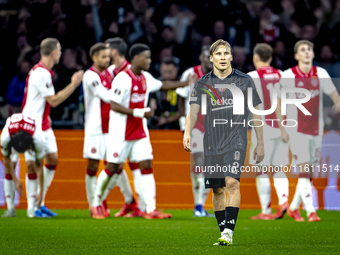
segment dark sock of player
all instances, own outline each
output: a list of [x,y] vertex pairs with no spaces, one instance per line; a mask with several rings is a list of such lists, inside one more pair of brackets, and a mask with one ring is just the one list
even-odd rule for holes
[[220,232],[224,232],[223,231],[225,227],[225,210],[221,210],[223,211],[215,211],[215,217],[217,221],[218,225],[220,229]]
[[237,207],[226,207],[225,210],[225,228],[229,229],[233,231],[234,231],[235,225],[236,225],[236,221],[238,216],[239,208]]

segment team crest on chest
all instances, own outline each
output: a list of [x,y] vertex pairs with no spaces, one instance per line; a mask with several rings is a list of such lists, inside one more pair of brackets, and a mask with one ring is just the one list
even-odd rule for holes
[[218,89],[219,92],[223,92],[227,89],[225,88],[218,88]]
[[195,89],[193,89],[191,95],[192,97],[196,96],[197,93]]
[[311,78],[311,85],[315,87],[318,86],[319,83],[318,78],[319,77],[313,76]]

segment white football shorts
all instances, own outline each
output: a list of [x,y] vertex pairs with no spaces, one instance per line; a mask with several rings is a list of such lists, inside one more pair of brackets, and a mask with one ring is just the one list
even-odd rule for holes
[[292,165],[298,165],[303,163],[307,163],[311,165],[319,165],[321,155],[322,141],[322,135],[314,136],[301,133],[297,132],[297,133],[292,134],[290,138],[290,146],[293,158],[292,159]]
[[[44,156],[48,154],[57,152],[57,145],[55,136],[53,131],[51,127],[50,129],[49,129],[45,131],[41,131],[42,137],[41,135],[42,139],[43,145],[42,143],[43,148],[43,152]],[[24,154],[26,161],[35,161],[35,154],[36,153],[27,151]]]
[[124,163],[128,157],[129,161],[138,163],[145,160],[153,160],[152,148],[149,136],[141,139],[129,141],[117,139],[113,139],[113,140],[107,143],[107,162],[118,164]]
[[91,135],[85,136],[84,140],[83,157],[89,159],[95,159],[97,160],[106,159],[106,155],[107,143],[108,134],[99,134],[95,135]]
[[255,164],[256,161],[253,159],[254,153],[255,147],[256,149],[257,142],[256,135],[254,138],[252,134],[251,145],[250,144],[249,158],[249,163],[252,165],[262,165],[269,166],[267,165],[278,166],[284,166],[289,164],[289,143],[284,143],[281,139],[280,137],[276,137],[264,140],[264,148],[265,156],[262,162]]

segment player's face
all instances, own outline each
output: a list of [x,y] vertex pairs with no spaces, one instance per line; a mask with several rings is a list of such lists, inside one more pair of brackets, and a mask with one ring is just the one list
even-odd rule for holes
[[217,48],[213,54],[213,56],[210,56],[210,61],[212,62],[214,67],[221,71],[223,71],[229,68],[231,64],[232,58],[231,49],[228,47],[225,46],[221,46]]
[[54,59],[54,64],[58,64],[60,60],[62,52],[61,54],[61,46],[58,42],[57,47],[56,49],[52,51],[53,61]]
[[147,70],[145,71],[149,70],[151,63],[151,51],[147,50],[143,52],[141,52],[138,56],[138,66],[143,70]]
[[306,44],[303,44],[298,47],[297,52],[295,55],[295,59],[299,62],[301,62],[307,64],[311,63],[313,61],[314,57],[314,53],[313,48]]
[[94,56],[94,60],[95,64],[104,69],[106,69],[110,64],[110,49],[104,49],[106,50],[101,50],[98,55]]
[[200,56],[200,61],[202,66],[204,66],[207,70],[208,72],[212,70],[213,68],[213,64],[210,60],[210,56],[209,51],[203,51]]

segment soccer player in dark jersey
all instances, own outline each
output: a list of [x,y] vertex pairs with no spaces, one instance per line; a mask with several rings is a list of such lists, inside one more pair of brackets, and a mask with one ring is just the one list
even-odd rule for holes
[[[198,113],[200,109],[205,118],[204,148],[205,164],[204,170],[206,188],[213,188],[213,203],[215,214],[221,233],[221,237],[215,245],[231,245],[233,241],[233,234],[239,210],[240,200],[240,194],[239,185],[240,177],[246,155],[247,141],[247,124],[255,127],[257,139],[257,145],[254,151],[254,157],[258,163],[264,159],[264,147],[261,117],[252,113],[252,120],[247,122],[248,114],[247,109],[251,104],[257,111],[261,102],[257,92],[252,78],[248,75],[232,68],[231,64],[232,58],[232,50],[229,43],[220,39],[215,42],[210,48],[210,60],[213,64],[213,70],[196,81],[190,100],[190,111],[187,117],[186,126],[183,143],[185,150],[190,151],[191,140],[190,133],[195,125]],[[248,103],[248,87],[253,91],[250,95],[252,100]]]

